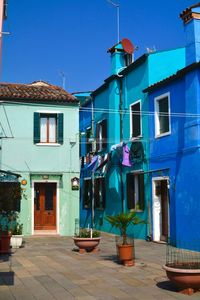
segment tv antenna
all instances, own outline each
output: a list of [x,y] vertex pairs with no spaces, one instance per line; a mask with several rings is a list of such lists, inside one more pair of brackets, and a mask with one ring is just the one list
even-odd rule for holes
[[116,8],[117,12],[117,40],[119,44],[120,41],[120,7],[119,3],[120,2],[116,3],[111,0],[107,0],[107,2],[111,4],[112,6]]
[[62,71],[60,71],[60,74],[62,78],[62,88],[65,89],[66,83],[66,76],[64,72]]

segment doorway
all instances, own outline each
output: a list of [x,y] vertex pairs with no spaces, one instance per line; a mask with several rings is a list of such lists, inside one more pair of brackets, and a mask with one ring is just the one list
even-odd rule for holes
[[56,211],[57,199],[56,195],[57,185],[56,183],[35,183],[34,186],[34,230],[56,230]]
[[153,240],[156,241],[161,242],[166,242],[169,235],[169,199],[168,186],[168,182],[169,180],[165,178],[162,178],[158,179],[153,179]]

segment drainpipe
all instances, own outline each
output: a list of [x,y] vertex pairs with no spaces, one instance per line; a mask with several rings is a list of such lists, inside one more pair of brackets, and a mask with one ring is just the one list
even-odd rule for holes
[[[123,67],[118,70],[117,74],[119,81],[119,94],[120,98],[119,101],[119,105],[120,123],[120,142],[123,142],[123,88],[122,79],[123,75],[119,75],[119,72],[125,68],[127,67]],[[122,208],[122,212],[125,212],[125,205],[124,192],[123,175],[123,168],[121,164],[120,166],[120,172],[121,190],[121,194]]]
[[[95,150],[95,146],[94,131],[94,100],[92,95],[91,98],[91,107],[92,121],[91,119],[92,123],[91,125],[92,133],[92,139],[93,137],[92,146],[92,150],[94,154]],[[92,171],[92,205],[91,210],[92,208],[91,217],[91,224],[92,226],[90,227],[94,228],[94,219],[95,215],[94,206],[94,171]]]

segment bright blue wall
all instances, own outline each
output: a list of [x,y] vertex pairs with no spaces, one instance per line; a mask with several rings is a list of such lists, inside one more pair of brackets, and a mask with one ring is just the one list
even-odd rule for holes
[[[183,247],[188,246],[192,249],[196,249],[197,243],[200,238],[200,218],[199,220],[200,210],[199,192],[200,178],[199,174],[200,164],[200,152],[199,148],[200,142],[200,135],[197,143],[192,147],[186,142],[192,138],[187,129],[187,124],[191,122],[195,123],[195,117],[191,118],[187,116],[189,104],[187,101],[190,101],[191,108],[200,98],[199,87],[199,82],[196,89],[192,84],[188,84],[188,78],[193,78],[192,82],[197,82],[200,72],[193,71],[189,73],[181,79],[175,80],[161,88],[158,88],[150,94],[150,111],[154,112],[154,98],[168,92],[170,93],[170,101],[171,113],[183,113],[178,116],[171,116],[171,134],[160,138],[155,139],[155,124],[153,115],[150,119],[149,133],[150,143],[150,168],[154,170],[158,169],[169,168],[170,190],[170,236],[172,240],[176,240],[177,246]],[[197,96],[189,98],[187,97],[194,93],[194,89]]]

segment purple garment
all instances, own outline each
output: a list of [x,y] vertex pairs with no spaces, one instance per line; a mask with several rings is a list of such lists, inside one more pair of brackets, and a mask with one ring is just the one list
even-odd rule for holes
[[123,158],[122,165],[129,167],[133,166],[132,165],[129,158],[129,149],[127,145],[124,145],[123,148]]

